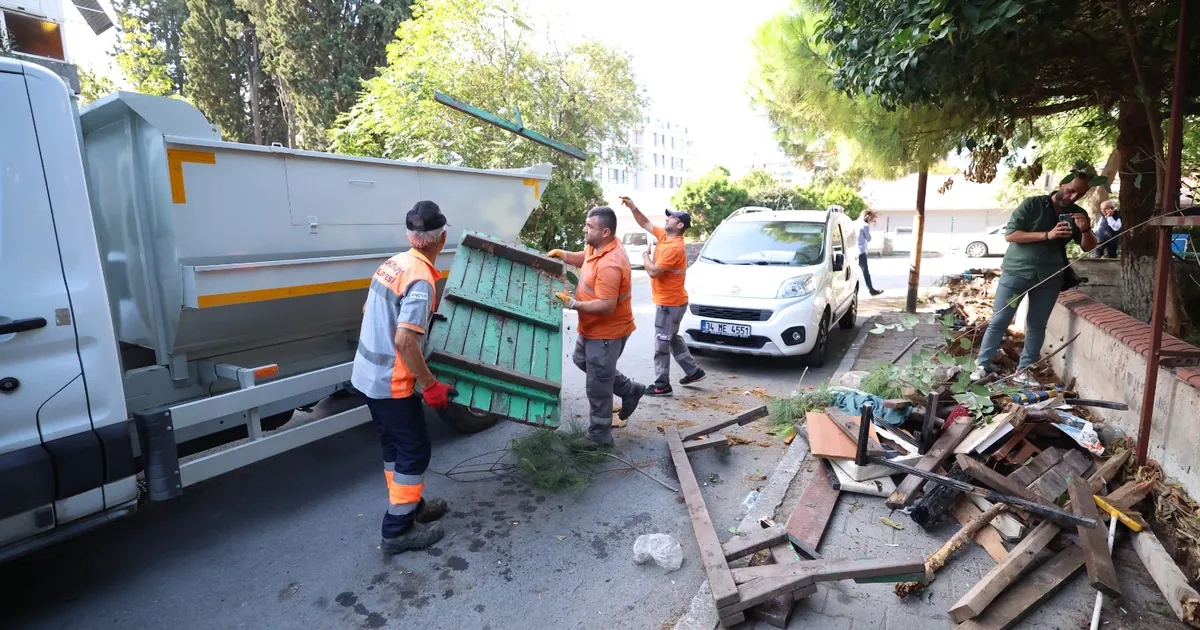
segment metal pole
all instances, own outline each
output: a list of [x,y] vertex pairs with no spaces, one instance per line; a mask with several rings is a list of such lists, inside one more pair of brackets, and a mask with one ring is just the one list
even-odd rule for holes
[[[1156,276],[1151,319],[1151,333],[1136,449],[1137,463],[1142,466],[1146,463],[1150,438],[1160,359],[1169,277],[1172,272],[1170,248],[1170,227],[1158,227]],[[1171,105],[1164,200],[1164,212],[1173,212],[1178,209],[1180,188],[1184,98],[1191,36],[1190,29],[1189,0],[1180,0],[1177,44]]]

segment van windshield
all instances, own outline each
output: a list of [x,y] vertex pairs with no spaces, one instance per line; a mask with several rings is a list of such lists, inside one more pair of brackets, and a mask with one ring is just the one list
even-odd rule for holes
[[647,233],[643,232],[629,232],[624,235],[622,243],[626,245],[647,245],[648,242],[647,237]]
[[825,227],[824,223],[793,221],[739,221],[724,224],[712,235],[703,251],[702,258],[722,264],[810,266],[820,263],[824,259],[825,249],[824,239]]

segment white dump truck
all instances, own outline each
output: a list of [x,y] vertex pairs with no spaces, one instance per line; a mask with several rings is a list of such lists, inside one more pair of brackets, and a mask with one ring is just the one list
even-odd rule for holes
[[0,562],[133,512],[141,501],[177,497],[185,487],[369,421],[365,405],[282,430],[294,411],[347,389],[369,277],[383,260],[406,247],[404,212],[420,199],[436,200],[451,220],[451,239],[436,266],[448,271],[462,230],[476,231],[514,241],[550,177],[549,164],[514,170],[479,170],[347,156],[226,142],[196,108],[181,100],[118,92],[80,109],[60,77],[37,65],[0,57]]

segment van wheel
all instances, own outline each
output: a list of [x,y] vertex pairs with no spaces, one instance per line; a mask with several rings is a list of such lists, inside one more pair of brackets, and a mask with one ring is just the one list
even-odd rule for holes
[[966,247],[964,251],[967,256],[971,258],[981,258],[987,256],[989,252],[987,245],[982,242],[972,242]]
[[436,410],[437,414],[442,421],[455,430],[465,434],[473,434],[481,432],[495,425],[500,418],[498,415],[472,409],[460,404],[452,404],[446,408]]
[[828,337],[830,321],[830,315],[827,310],[822,318],[818,328],[816,339],[813,348],[804,358],[806,364],[810,367],[823,367],[826,361],[828,348]]
[[840,319],[838,323],[841,329],[848,330],[853,328],[856,324],[858,301],[858,296],[859,288],[856,284],[854,291],[854,296],[850,306]]

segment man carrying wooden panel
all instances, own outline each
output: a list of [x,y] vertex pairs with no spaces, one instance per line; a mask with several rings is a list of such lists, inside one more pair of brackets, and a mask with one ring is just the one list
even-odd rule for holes
[[548,252],[548,256],[558,258],[582,270],[573,298],[564,291],[556,294],[566,308],[578,311],[578,338],[573,357],[574,364],[586,374],[586,390],[590,405],[590,421],[587,438],[597,444],[612,445],[611,435],[613,396],[619,396],[623,404],[618,418],[625,420],[633,413],[647,388],[618,372],[617,362],[629,337],[636,328],[631,305],[631,270],[629,261],[616,236],[616,215],[610,207],[600,206],[589,211],[585,225],[585,249],[581,252],[567,252],[557,249]]

